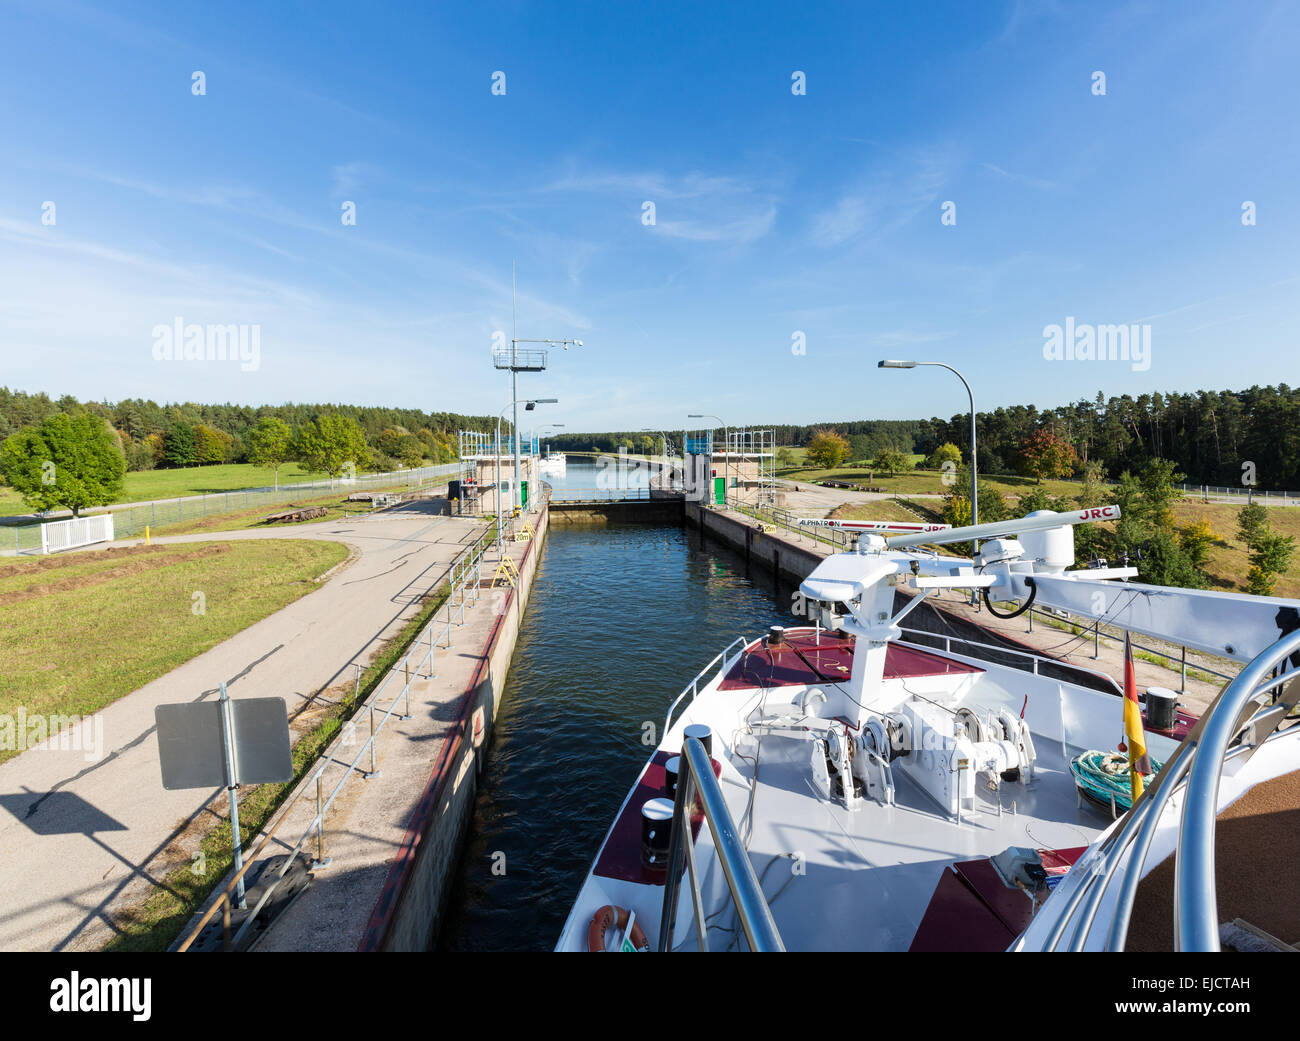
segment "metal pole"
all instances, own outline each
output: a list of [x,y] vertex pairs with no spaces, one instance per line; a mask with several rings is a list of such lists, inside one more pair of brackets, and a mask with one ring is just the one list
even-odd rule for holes
[[[220,713],[227,779],[227,789],[229,800],[235,873],[241,872],[243,867],[242,846],[238,813],[237,790],[237,779],[235,770],[234,739],[230,705],[226,683],[224,680],[220,684]],[[244,878],[241,876],[237,884],[237,894],[238,905],[241,910],[246,909]]]
[[519,493],[520,465],[518,435],[517,364],[517,339],[512,339],[512,411],[513,468],[512,507],[520,504]]
[[375,737],[374,714],[375,707],[372,702],[369,711],[370,741],[371,759],[371,768],[369,772],[363,775],[365,779],[370,779],[379,775],[376,762],[376,742]]
[[500,471],[500,448],[501,426],[504,410],[498,421],[496,444],[494,448],[494,479],[496,498],[498,560],[502,557],[502,538],[500,482],[501,478]]
[[316,774],[318,833],[318,851],[315,863],[311,866],[314,870],[326,867],[330,864],[332,859],[325,856],[324,824],[325,820],[324,816],[322,767]]

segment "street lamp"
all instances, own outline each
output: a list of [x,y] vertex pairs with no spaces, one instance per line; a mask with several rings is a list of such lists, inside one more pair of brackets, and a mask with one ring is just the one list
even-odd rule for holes
[[[908,360],[880,360],[877,368],[890,368],[909,369],[921,366],[943,367],[954,373],[961,380],[967,391],[970,403],[971,435],[970,465],[971,469],[971,526],[978,525],[977,473],[976,416],[972,390],[964,376],[955,368],[945,363]],[[978,550],[978,543],[973,540],[971,549]]]
[[668,440],[665,433],[658,428],[641,428],[641,432],[646,433],[659,433],[662,440],[664,457],[666,457],[668,453]]
[[555,428],[561,428],[566,425],[562,423],[553,423],[549,424],[546,424],[534,431],[534,436],[540,441],[541,434],[548,430]]
[[724,430],[724,505],[725,507],[725,501],[726,489],[729,484],[729,452],[727,449],[727,444],[729,440],[728,432],[728,428],[724,420],[715,415],[707,414],[688,414],[688,418],[696,419],[707,418],[711,418],[717,420],[719,424],[723,426]]
[[[517,431],[518,409],[517,386],[517,375],[519,371],[535,371],[539,368],[545,368],[545,356],[540,367],[526,360],[522,367],[519,362],[518,343],[544,343],[552,347],[561,346],[566,352],[571,344],[581,348],[584,342],[579,339],[533,339],[511,338],[511,356],[509,365],[496,364],[498,368],[509,367],[512,375],[512,383],[513,429]],[[516,434],[513,461],[514,482],[517,494],[520,476],[520,456],[518,446],[518,439]]]
[[[513,407],[517,415],[518,401],[512,399],[512,403],[504,408],[498,418],[496,444],[494,448],[494,476],[497,519],[497,533],[499,560],[504,552],[500,486],[501,481],[500,468],[500,451],[501,429],[505,411]],[[518,480],[518,442],[517,427],[512,424],[512,435],[515,451],[515,489],[512,489],[512,500],[517,492]],[[558,399],[550,398],[548,399],[533,399],[525,401],[525,411],[533,411],[539,403],[557,403]]]

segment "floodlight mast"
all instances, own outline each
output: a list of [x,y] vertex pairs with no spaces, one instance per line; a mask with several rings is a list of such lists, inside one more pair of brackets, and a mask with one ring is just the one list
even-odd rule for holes
[[[519,497],[520,465],[517,434],[518,409],[517,386],[517,374],[520,369],[518,361],[518,343],[545,343],[551,347],[560,346],[567,352],[570,344],[581,347],[584,341],[578,339],[527,339],[514,337],[511,341],[511,360],[513,419],[516,434],[513,461],[514,490],[513,495],[514,501],[513,505],[523,505]],[[537,399],[553,401],[555,399]]]

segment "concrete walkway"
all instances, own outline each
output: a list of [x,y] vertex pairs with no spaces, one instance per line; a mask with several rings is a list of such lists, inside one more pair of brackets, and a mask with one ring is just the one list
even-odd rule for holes
[[[548,521],[533,517],[538,532],[533,542],[508,542],[507,550],[522,575],[520,589],[482,588],[463,613],[439,610],[437,632],[446,618],[463,620],[452,628],[450,648],[435,647],[431,676],[425,673],[411,686],[410,720],[391,719],[375,744],[380,777],[366,779],[353,773],[326,817],[325,853],[330,866],[314,870],[312,884],[272,925],[255,949],[260,952],[355,951],[362,942],[409,833],[426,789],[442,774],[448,778],[437,826],[426,840],[438,865],[421,871],[405,912],[423,922],[439,922],[439,881],[446,881],[458,862],[460,836],[469,825],[477,766],[481,767],[515,635],[524,615]],[[315,820],[314,785],[304,784],[305,793],[267,847],[267,854],[287,853]],[[326,798],[347,772],[369,734],[363,721],[351,741],[342,735],[329,750],[322,788]],[[457,747],[454,741],[467,698],[487,683],[496,689],[487,699],[483,738]],[[397,676],[378,702],[377,715],[386,710],[402,687]],[[318,852],[314,834],[303,847],[309,857]],[[483,579],[486,585],[496,553],[492,550]]]
[[225,795],[203,790],[165,792],[161,786],[154,726],[155,705],[215,698],[219,681],[225,680],[232,697],[283,696],[296,727],[303,729],[339,692],[353,686],[356,662],[365,665],[446,576],[449,562],[482,531],[477,520],[440,516],[444,500],[423,500],[371,515],[271,531],[236,531],[154,540],[159,542],[220,541],[254,538],[327,539],[347,543],[354,552],[318,589],[103,710],[104,756],[91,763],[83,752],[34,748],[0,766],[0,950],[82,950],[99,948],[114,935],[113,912],[136,903],[174,867],[190,861],[204,832],[226,815]]

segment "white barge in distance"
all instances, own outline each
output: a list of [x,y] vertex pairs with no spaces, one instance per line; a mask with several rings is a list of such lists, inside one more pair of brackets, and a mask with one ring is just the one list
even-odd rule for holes
[[[1114,506],[934,532],[861,535],[856,550],[826,558],[800,586],[810,628],[773,629],[765,638],[734,640],[690,683],[669,710],[662,741],[637,778],[575,899],[556,949],[909,951],[914,950],[1215,950],[1242,935],[1300,941],[1300,913],[1285,886],[1300,840],[1286,823],[1300,806],[1300,729],[1289,719],[1300,691],[1300,601],[1142,585],[1134,567],[1073,569],[1073,525],[1119,518]],[[1124,738],[1125,689],[1114,680],[1032,655],[1011,666],[1008,654],[907,629],[906,614],[941,589],[977,590],[999,602],[1033,602],[1239,662],[1243,667],[1199,720],[1174,710],[1166,691],[1147,691],[1144,739],[1135,703],[1131,719],[1156,771],[1128,810],[1128,760],[1112,753]],[[973,559],[941,556],[920,546],[985,539]],[[896,589],[914,595],[899,609]]]
[[538,468],[540,474],[558,477],[564,477],[567,472],[567,457],[562,453],[548,453],[547,455],[538,459]]

